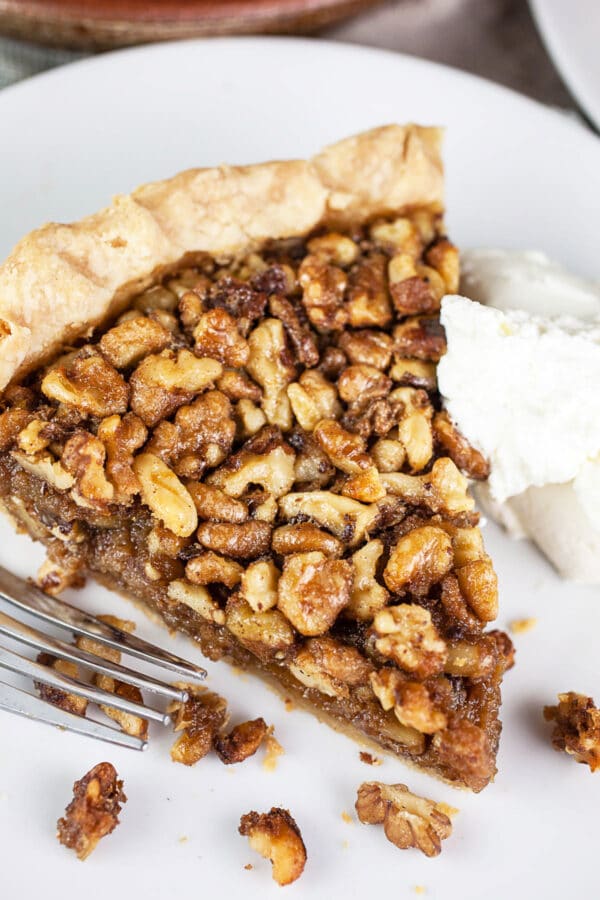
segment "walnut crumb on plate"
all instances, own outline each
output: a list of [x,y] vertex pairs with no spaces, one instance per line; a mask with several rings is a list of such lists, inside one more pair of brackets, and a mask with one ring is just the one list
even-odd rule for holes
[[85,860],[93,852],[101,838],[111,833],[119,823],[119,814],[123,805],[127,799],[122,789],[123,783],[118,777],[115,768],[106,761],[95,766],[73,786],[73,799],[65,811],[65,816],[57,821],[57,836],[60,843],[75,851],[80,860]]
[[359,820],[366,824],[383,824],[385,834],[389,841],[401,849],[413,847],[418,848],[428,857],[438,856],[441,851],[441,841],[450,836],[452,829],[451,821],[439,805],[430,800],[413,795],[404,784],[388,785],[378,782],[371,782],[360,785],[357,794],[356,809]]
[[273,807],[268,814],[252,811],[242,816],[238,830],[240,834],[249,838],[250,846],[263,857],[270,860],[272,864],[272,877],[281,886],[289,884],[298,879],[304,870],[307,857],[306,850],[300,830],[289,811]]
[[558,694],[558,706],[545,706],[544,711],[544,719],[555,722],[552,737],[552,744],[556,750],[563,751],[574,757],[577,762],[587,764],[593,773],[600,768],[600,710],[596,707],[592,698],[573,692]]
[[515,619],[509,622],[509,630],[514,634],[522,634],[532,630],[537,624],[538,620],[534,617],[527,618]]
[[364,763],[371,766],[378,766],[382,765],[382,759],[368,752],[364,751],[360,751],[359,756],[360,760]]

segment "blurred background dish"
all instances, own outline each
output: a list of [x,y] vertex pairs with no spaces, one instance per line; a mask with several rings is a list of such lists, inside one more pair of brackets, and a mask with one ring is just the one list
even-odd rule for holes
[[529,0],[533,15],[546,46],[564,80],[596,129],[600,128],[600,0]]
[[375,5],[382,0],[0,0],[0,33],[50,45],[86,49],[105,49],[138,43],[212,35],[263,33],[307,33],[329,25],[363,9]]

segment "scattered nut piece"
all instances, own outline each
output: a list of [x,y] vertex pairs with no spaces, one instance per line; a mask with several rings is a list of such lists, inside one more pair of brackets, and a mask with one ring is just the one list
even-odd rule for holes
[[290,884],[299,878],[303,871],[307,860],[307,854],[300,830],[289,811],[274,807],[267,813],[260,814],[252,810],[240,818],[239,834],[249,837],[250,847],[272,863],[272,877],[281,886]]
[[101,838],[111,833],[119,823],[119,814],[123,805],[127,799],[123,791],[123,782],[119,780],[115,769],[110,763],[104,762],[95,766],[81,779],[74,784],[73,791],[74,797],[65,812],[65,816],[57,821],[57,837],[60,843],[76,852],[79,859],[83,861],[93,852]]
[[513,634],[523,634],[533,629],[537,625],[538,619],[534,617],[527,617],[529,618],[515,619],[511,620],[508,627]]
[[466,438],[459,432],[446,411],[437,412],[433,420],[433,430],[436,441],[465,475],[476,480],[484,480],[490,475],[490,464],[480,452],[470,445]]
[[589,766],[592,773],[600,768],[600,710],[596,707],[592,698],[575,692],[558,694],[558,705],[544,707],[544,718],[555,723],[552,738],[553,747],[557,750],[566,752],[578,762]]
[[176,686],[186,690],[190,696],[186,702],[174,701],[167,707],[167,712],[174,716],[174,731],[182,732],[171,748],[171,757],[173,761],[189,766],[193,765],[206,756],[212,748],[215,736],[227,725],[228,717],[226,701],[218,695],[200,686],[188,684],[177,684]]
[[[53,686],[36,681],[34,684],[43,700],[68,712],[81,716],[86,716],[88,702],[85,698]],[[77,680],[81,678],[78,666],[71,661],[57,658],[45,653],[40,653],[37,657],[37,662],[44,666],[48,666],[61,674]]]
[[371,766],[378,766],[382,765],[382,759],[368,752],[364,751],[360,751],[359,754],[360,761],[364,763]]
[[379,782],[371,782],[360,785],[357,794],[356,809],[359,820],[367,824],[383,824],[387,839],[401,849],[418,848],[428,857],[437,856],[441,851],[441,841],[450,836],[452,829],[451,821],[433,801],[413,795],[404,784],[387,785]]
[[241,763],[256,753],[268,734],[269,730],[263,718],[257,719],[242,723],[234,727],[228,735],[217,735],[214,740],[214,748],[221,761],[227,765]]

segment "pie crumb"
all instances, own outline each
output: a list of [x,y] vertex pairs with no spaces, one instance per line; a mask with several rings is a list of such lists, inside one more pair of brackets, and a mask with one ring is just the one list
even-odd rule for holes
[[245,870],[249,871],[253,869],[253,865],[251,863],[247,863],[244,867]]
[[364,751],[360,751],[359,756],[360,760],[364,763],[371,766],[378,766],[382,765],[382,759],[368,752]]
[[351,815],[346,811],[342,811],[341,816],[342,820],[347,824],[352,824],[355,822],[354,821]]
[[273,735],[271,725],[271,729],[264,742],[265,752],[263,763],[263,768],[270,773],[276,770],[278,762],[278,757],[284,754],[284,749]]
[[509,621],[509,629],[514,634],[523,634],[533,629],[537,624],[537,618],[533,617],[517,619]]
[[183,845],[187,843],[189,839],[186,835],[179,837],[178,842]]
[[443,802],[436,803],[438,809],[447,816],[451,817],[457,814],[461,810]]
[[294,705],[293,701],[289,697],[285,697],[287,698],[284,698],[284,704],[286,712],[291,712],[295,708]]
[[349,846],[349,844],[348,840],[344,840],[342,843],[342,849],[346,850]]
[[419,895],[425,895],[427,891],[426,887],[421,885],[417,885],[414,889],[415,893]]

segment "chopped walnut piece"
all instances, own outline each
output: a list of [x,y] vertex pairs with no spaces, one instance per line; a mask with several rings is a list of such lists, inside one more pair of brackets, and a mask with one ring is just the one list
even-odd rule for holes
[[171,749],[171,757],[173,761],[189,766],[193,765],[208,754],[212,748],[215,737],[226,725],[228,720],[227,705],[225,700],[217,694],[197,685],[185,684],[177,684],[176,686],[186,690],[189,696],[187,701],[174,701],[167,707],[167,712],[174,717],[174,732],[181,732]]
[[147,314],[156,310],[173,311],[177,303],[177,294],[160,285],[157,285],[146,290],[137,296],[133,303],[134,308]]
[[451,517],[470,512],[474,509],[474,501],[468,492],[468,482],[449,458],[436,459],[430,472],[419,476],[407,475],[403,473],[381,473],[381,480],[388,493],[401,497],[409,503],[428,507],[432,512],[445,514]]
[[239,498],[245,493],[250,485],[258,485],[276,498],[286,494],[292,486],[295,478],[294,467],[295,455],[290,445],[284,442],[275,428],[265,428],[244,444],[241,450],[228,459],[225,464],[211,474],[207,480],[209,484],[214,484],[232,497]]
[[190,402],[196,394],[210,386],[222,374],[222,364],[211,358],[198,358],[187,349],[182,349],[176,352],[166,350],[159,354],[145,357],[136,368],[130,378],[132,411],[141,418],[148,427],[154,427],[160,420],[168,417],[179,407]]
[[346,560],[327,559],[322,552],[311,552],[291,555],[286,557],[281,578],[278,585],[278,607],[300,633],[307,636],[314,636],[323,634],[329,630],[339,613],[349,602],[352,583],[352,567]]
[[175,580],[170,582],[167,591],[168,598],[174,602],[186,605],[201,617],[222,626],[225,622],[225,613],[211,596],[208,590],[203,585],[195,585],[183,580]]
[[390,394],[390,401],[402,403],[404,410],[398,425],[398,438],[404,446],[409,466],[413,472],[421,471],[427,466],[433,455],[433,438],[431,422],[433,412],[428,396],[425,391],[409,387],[399,387]]
[[341,398],[348,403],[359,401],[362,407],[374,400],[387,397],[391,387],[391,380],[377,368],[364,364],[350,365],[343,371],[338,380],[338,390]]
[[270,548],[272,527],[267,523],[259,521],[250,521],[240,524],[204,522],[199,525],[197,532],[197,538],[200,544],[208,549],[236,559],[254,559],[268,552]]
[[146,427],[140,419],[131,412],[122,417],[114,415],[103,419],[98,427],[97,435],[104,445],[106,452],[106,461],[105,468],[107,477],[115,489],[115,502],[126,502],[140,490],[139,480],[133,471],[133,460],[135,451],[141,448],[146,441],[148,434]]
[[440,638],[432,621],[430,611],[416,604],[400,604],[395,606],[386,607],[375,615],[372,628],[376,638],[375,647],[381,654],[392,659],[405,671],[414,673],[418,678],[424,678],[441,673],[446,662],[448,651],[445,642]]
[[392,356],[393,342],[390,336],[384,332],[366,329],[358,331],[346,331],[340,336],[339,345],[344,351],[351,364],[365,364],[384,371],[388,368]]
[[281,886],[290,884],[300,877],[306,864],[307,854],[300,830],[295,821],[287,810],[273,807],[269,813],[259,813],[252,811],[242,816],[240,820],[239,833],[248,837],[251,848],[272,863],[272,877]]
[[354,572],[354,577],[350,600],[344,611],[344,616],[361,621],[370,622],[378,611],[385,607],[389,598],[389,592],[377,581],[376,576],[377,567],[384,550],[383,542],[377,539],[369,541],[352,555],[352,561]]
[[407,679],[397,670],[387,667],[372,674],[370,680],[373,691],[378,698],[384,710],[394,709],[395,715],[402,724],[415,729],[424,734],[432,734],[446,727],[447,723],[447,715],[437,707],[427,688],[424,684]]
[[248,565],[244,571],[241,580],[240,593],[243,598],[252,608],[256,612],[263,612],[273,608],[277,603],[277,588],[280,572],[273,560],[259,560]]
[[389,289],[396,312],[401,316],[421,314],[429,315],[439,311],[441,298],[444,292],[444,282],[436,271],[425,266],[419,265],[409,254],[400,253],[392,257],[388,265]]
[[279,295],[272,295],[269,302],[269,306],[271,314],[282,321],[298,361],[309,368],[317,365],[319,361],[319,350],[314,336],[310,329],[304,325],[294,305],[287,299]]
[[406,217],[400,217],[391,221],[377,222],[370,227],[370,238],[378,245],[390,253],[397,252],[401,250],[416,259],[420,258],[423,248],[423,240],[415,223]]
[[596,707],[592,698],[575,692],[558,694],[558,706],[544,706],[544,718],[555,723],[552,738],[553,747],[570,755],[579,763],[588,765],[592,773],[600,768],[600,710]]
[[32,456],[42,452],[47,448],[50,443],[50,438],[45,436],[44,432],[47,428],[48,423],[41,419],[32,419],[23,430],[18,433],[17,442],[18,447],[26,454]]
[[40,456],[30,457],[17,451],[12,451],[11,455],[24,470],[39,478],[58,490],[67,490],[73,487],[75,480],[73,476],[64,468],[60,461],[56,461],[50,454],[44,454]]
[[490,773],[495,773],[494,760],[494,752],[491,746],[489,737],[484,729],[464,718],[451,722],[448,728],[438,732],[432,737],[432,745],[438,757],[440,764],[448,775],[455,778],[455,773],[461,773],[461,777],[474,791],[479,791],[489,783]]
[[287,387],[287,392],[294,414],[300,425],[306,431],[312,431],[320,420],[330,418],[335,418],[341,415],[341,409],[336,388],[317,370],[310,370],[303,372],[298,381],[291,384]]
[[296,452],[296,456],[294,464],[294,480],[298,490],[311,491],[327,487],[335,476],[336,472],[334,467],[311,435],[299,430],[290,433],[289,439]]
[[250,355],[246,367],[250,375],[263,389],[262,407],[270,424],[278,426],[283,430],[289,430],[292,425],[292,413],[286,389],[296,376],[296,370],[287,346],[283,324],[279,319],[268,318],[255,328],[249,336]]
[[490,558],[486,555],[483,559],[471,561],[457,568],[455,573],[457,578],[461,593],[470,607],[481,621],[488,622],[493,621],[498,615],[498,580]]
[[224,369],[223,373],[219,377],[216,381],[216,385],[219,390],[231,400],[237,400],[246,399],[256,402],[260,402],[262,395],[262,391],[260,387],[250,380],[250,378],[242,371],[234,369]]
[[[85,577],[80,558],[76,555],[70,555],[54,560],[51,556],[47,557],[37,571],[35,581],[39,588],[51,596],[58,596],[68,588],[82,588],[85,584]],[[78,540],[78,530],[75,522],[72,531],[71,538],[77,542],[81,543],[81,539]]]
[[357,794],[356,809],[359,820],[367,824],[383,824],[385,834],[389,841],[401,849],[418,848],[428,857],[437,856],[441,851],[441,841],[450,836],[452,829],[451,821],[433,801],[413,795],[405,784],[388,785],[378,782],[371,782],[360,785]]
[[307,255],[301,262],[298,272],[298,280],[303,290],[302,301],[311,324],[319,331],[335,331],[343,329],[348,321],[348,313],[344,305],[344,298],[347,282],[347,276],[343,270],[329,263],[321,257],[316,255]]
[[334,232],[330,232],[321,236],[315,237],[308,241],[308,252],[322,258],[329,262],[339,266],[349,266],[355,261],[358,255],[359,249],[357,245],[351,238],[346,235]]
[[114,497],[114,487],[106,478],[104,467],[106,456],[106,450],[102,441],[84,430],[75,432],[65,445],[61,459],[61,464],[75,477],[75,485],[74,492],[76,500],[80,498],[86,503],[93,505],[104,505],[112,501]]
[[398,472],[402,467],[406,458],[406,451],[402,442],[393,438],[379,438],[371,449],[371,455],[377,468],[380,473]]
[[368,765],[373,766],[381,766],[382,762],[381,758],[377,757],[370,753],[365,751],[360,751],[359,754],[360,761]]
[[[100,704],[100,709],[110,718],[117,722],[123,732],[139,738],[145,740],[148,734],[148,721],[142,717],[113,707],[108,704]],[[128,683],[122,682],[102,673],[96,673],[93,678],[94,684],[100,689],[133,702],[143,705],[143,698],[139,688]],[[80,636],[76,638],[76,646],[82,650],[114,663],[121,663],[121,653],[116,649],[107,646],[101,642],[85,637]],[[109,615],[102,615],[97,617],[106,624],[129,634],[133,633],[136,627],[134,622]]]
[[238,367],[243,367],[248,361],[250,350],[248,343],[244,337],[239,333],[235,319],[225,309],[215,308],[202,314],[193,332],[194,342],[194,350],[197,356],[212,358],[227,366]]
[[386,492],[381,482],[379,473],[376,467],[373,465],[367,469],[359,473],[348,477],[343,483],[342,492],[343,495],[365,503],[373,503],[386,497]]
[[171,341],[171,332],[156,320],[142,316],[127,320],[112,328],[103,335],[99,342],[99,349],[106,360],[117,369],[125,369],[136,364],[145,356],[159,352],[168,347]]
[[345,645],[330,637],[310,638],[298,651],[288,667],[298,681],[307,687],[316,689],[329,696],[348,697],[350,692],[348,688],[367,683],[372,666],[354,647]]
[[285,519],[289,520],[301,515],[314,520],[352,547],[359,543],[376,520],[378,512],[375,504],[366,505],[355,500],[326,491],[313,491],[301,493],[291,493],[281,498],[279,504],[280,512]]
[[393,332],[395,353],[400,357],[410,357],[431,362],[437,362],[445,352],[446,346],[445,332],[437,317],[413,316],[408,318],[403,322],[395,327]]
[[198,525],[198,519],[196,509],[191,495],[172,470],[158,457],[150,453],[143,453],[134,458],[133,471],[139,480],[142,499],[156,518],[177,535],[184,537],[190,536]]
[[498,649],[497,644],[493,636],[489,634],[485,634],[473,643],[471,639],[454,640],[449,642],[447,658],[444,667],[444,671],[451,675],[476,679],[488,677],[492,674],[498,663]]
[[50,370],[42,381],[41,390],[50,399],[74,408],[84,414],[102,418],[114,414],[124,414],[127,410],[129,393],[127,384],[117,370],[98,353],[81,351],[64,366],[58,366]]
[[262,409],[256,405],[253,401],[246,399],[240,399],[236,405],[236,416],[238,427],[237,432],[239,437],[243,439],[249,438],[259,432],[263,427],[267,425],[267,419]]
[[[75,715],[86,716],[88,702],[85,698],[53,686],[36,681],[34,683],[42,699],[49,703]],[[59,673],[75,680],[81,680],[79,668],[75,663],[68,660],[56,658],[46,653],[40,653],[37,657],[37,662],[53,669]]]
[[101,838],[111,833],[119,823],[119,814],[123,805],[127,799],[123,791],[123,782],[119,780],[115,769],[110,763],[104,762],[95,766],[73,786],[73,799],[65,811],[65,816],[57,821],[57,837],[60,843],[76,852],[79,859],[83,861],[93,852]]
[[214,748],[220,760],[227,765],[241,763],[255,754],[266,737],[269,731],[266,723],[262,717],[239,724],[227,735],[217,735],[214,740]]
[[244,502],[233,498],[219,488],[212,485],[200,482],[189,482],[187,488],[195,504],[199,519],[216,522],[228,522],[234,524],[240,524],[248,520],[249,516],[248,509]]
[[457,294],[459,287],[459,256],[458,249],[449,241],[445,238],[440,238],[433,243],[427,250],[425,256],[427,264],[437,271],[444,281],[444,293],[453,294]]
[[233,560],[222,556],[209,550],[194,557],[187,563],[185,572],[187,580],[197,585],[204,585],[221,583],[230,589],[239,584],[244,570],[242,566]]
[[313,436],[321,448],[337,468],[349,474],[358,474],[371,467],[373,462],[366,450],[366,444],[363,438],[347,431],[334,419],[324,419],[317,424],[313,432]]
[[406,359],[397,357],[389,372],[389,376],[396,382],[429,391],[434,391],[437,385],[436,368],[434,364],[417,359]]
[[308,522],[295,524],[281,526],[274,530],[272,537],[272,548],[275,553],[282,555],[319,551],[330,557],[340,557],[343,552],[343,543],[327,532]]
[[252,285],[247,282],[238,280],[230,276],[224,276],[212,284],[209,290],[207,300],[209,306],[223,308],[236,320],[241,334],[247,335],[253,322],[263,317],[267,300],[267,294],[260,289],[256,290]]
[[[19,435],[28,425],[34,418],[34,414],[26,409],[18,407],[9,407],[0,414],[0,452],[6,452],[13,446]],[[28,450],[25,450],[26,455],[30,455]]]
[[460,470],[470,478],[477,480],[485,480],[490,474],[490,464],[481,453],[473,447],[469,443],[452,422],[446,410],[436,413],[433,422],[433,430],[436,442],[440,445]]
[[294,632],[289,622],[280,610],[272,608],[262,612],[256,612],[244,598],[234,595],[228,600],[226,608],[226,626],[243,645],[260,659],[267,660],[272,658],[283,659],[294,643],[295,639]]
[[373,327],[384,327],[390,323],[392,318],[392,311],[386,281],[386,257],[378,252],[359,260],[350,272],[348,290],[348,297],[346,305],[349,322],[352,328]]
[[453,557],[451,540],[444,530],[434,526],[426,525],[414,529],[400,538],[393,548],[383,574],[384,581],[389,589],[395,593],[409,592],[418,596],[426,595],[432,585],[442,580],[452,567]]

